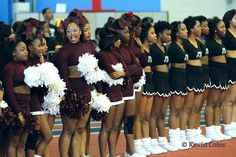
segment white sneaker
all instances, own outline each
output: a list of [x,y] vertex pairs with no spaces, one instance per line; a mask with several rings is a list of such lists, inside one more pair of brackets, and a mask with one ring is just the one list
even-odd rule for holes
[[202,143],[210,143],[212,140],[211,139],[206,137],[202,134],[197,134],[195,138],[199,139],[201,142]]
[[145,153],[144,155],[151,155],[151,138],[143,138],[142,141],[142,146],[146,152]]
[[206,137],[212,140],[213,141],[220,141],[224,139],[218,135],[215,131],[215,129],[213,125],[212,126],[206,127]]
[[143,155],[150,155],[150,152],[146,151],[143,147],[143,144],[141,139],[136,139],[138,140],[134,140],[134,148],[136,153]]
[[186,139],[186,134],[185,130],[180,130],[180,137],[181,141],[185,141]]
[[170,140],[169,144],[176,148],[180,150],[188,149],[187,147],[183,147],[180,136],[180,129],[178,128],[176,129],[169,129],[169,134]]
[[197,129],[195,129],[196,138],[200,140],[198,141],[201,141],[201,143],[207,143],[211,142],[211,139],[206,137],[202,134],[202,131],[200,127]]
[[144,156],[148,155],[151,155],[151,153],[144,148],[139,148],[141,149],[135,150],[135,153],[142,155],[146,155]]
[[215,131],[218,136],[222,138],[224,139],[222,140],[226,140],[231,139],[231,136],[224,135],[221,131],[221,126],[214,126]]
[[146,155],[143,155],[135,153],[132,155],[131,155],[126,152],[125,151],[124,157],[146,157]]
[[168,151],[164,149],[165,148],[160,147],[158,143],[158,139],[151,139],[151,142],[153,149],[157,150],[156,154],[160,154],[165,153]]
[[195,136],[191,137],[187,137],[187,141],[191,142],[189,143],[201,144],[202,143],[201,139],[200,139]]
[[159,149],[156,148],[158,147],[154,147],[152,146],[145,149],[151,153],[149,154],[156,155],[154,154],[159,154],[164,153]]
[[231,138],[235,138],[236,136],[236,131],[232,129],[234,129],[234,126],[231,124],[224,124],[224,133],[226,136],[230,136]]
[[183,150],[190,149],[191,148],[189,142],[190,141],[185,140],[181,140],[179,141],[170,141],[170,143],[169,144],[174,147],[178,149],[179,150]]
[[191,143],[193,143],[200,144],[202,141],[196,137],[195,129],[187,129],[186,136],[186,140],[190,142]]
[[166,137],[160,137],[158,138],[159,146],[160,146],[168,151],[176,151],[179,149],[169,144]]
[[231,122],[232,130],[236,131],[236,122]]

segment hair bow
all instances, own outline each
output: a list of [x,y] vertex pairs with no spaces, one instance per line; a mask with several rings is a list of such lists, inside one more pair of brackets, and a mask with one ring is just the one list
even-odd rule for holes
[[31,19],[30,21],[32,25],[39,28],[40,26],[40,21],[36,19],[32,18]]
[[77,16],[82,14],[82,12],[78,9],[73,9],[69,15],[70,16]]
[[66,28],[68,28],[66,27],[70,24],[69,23],[73,22],[77,24],[79,26],[81,24],[79,19],[77,17],[73,17],[71,16],[67,18],[62,22],[63,27]]
[[133,12],[132,12],[125,13],[129,16],[133,16],[134,15]]
[[77,9],[73,9],[75,10],[72,10],[70,14],[69,13],[68,18],[71,17],[77,17],[79,20],[80,21],[79,24],[83,26],[88,23],[88,21],[81,11]]

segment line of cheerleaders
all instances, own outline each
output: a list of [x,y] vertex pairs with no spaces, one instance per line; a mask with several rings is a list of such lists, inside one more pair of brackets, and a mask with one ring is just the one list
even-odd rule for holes
[[[183,22],[177,21],[170,24],[165,21],[158,21],[154,25],[150,22],[141,22],[140,18],[132,13],[126,13],[113,21],[108,21],[100,31],[99,52],[96,52],[93,44],[90,39],[91,34],[89,22],[79,10],[74,9],[62,23],[68,42],[60,48],[53,61],[54,65],[44,66],[47,61],[43,55],[45,50],[45,41],[41,34],[39,21],[31,18],[23,21],[17,30],[15,39],[8,42],[7,49],[11,57],[8,64],[3,68],[3,87],[0,93],[1,107],[0,111],[1,143],[1,156],[14,157],[32,157],[49,156],[47,147],[52,139],[51,131],[56,114],[60,112],[63,125],[63,130],[59,140],[59,151],[61,157],[72,157],[89,156],[89,119],[102,120],[99,136],[99,149],[101,157],[117,157],[116,148],[123,121],[126,144],[125,157],[139,157],[154,154],[158,154],[191,148],[191,143],[207,143],[214,141],[226,140],[236,137],[236,73],[234,69],[236,65],[236,10],[227,11],[222,20],[218,18],[208,19],[203,16],[194,17],[188,16]],[[206,104],[205,111],[206,135],[202,134],[200,126],[200,112],[204,104]],[[165,119],[168,106],[170,107],[169,124],[169,140],[166,136]],[[109,99],[109,104],[101,99],[94,101],[92,91],[96,90],[95,96],[104,96]],[[64,81],[66,88],[55,81],[60,78]],[[224,133],[222,132],[220,122],[223,115]],[[65,93],[57,94],[60,85]],[[182,141],[188,141],[189,145],[182,147]],[[59,97],[60,101],[49,101]],[[50,99],[45,98],[46,94]],[[99,107],[94,107],[96,103]],[[108,151],[106,147],[108,142]]]

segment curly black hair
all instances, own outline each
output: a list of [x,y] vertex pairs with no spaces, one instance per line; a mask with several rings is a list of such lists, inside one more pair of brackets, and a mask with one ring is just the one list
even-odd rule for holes
[[188,35],[192,34],[191,33],[191,29],[195,27],[193,26],[195,26],[197,22],[197,18],[192,16],[188,16],[190,17],[185,18],[183,22],[186,26],[188,31]]
[[142,29],[140,36],[140,39],[143,44],[148,35],[148,31],[151,30],[149,29],[153,27],[151,23],[144,23],[141,25]]
[[236,16],[236,10],[234,9],[232,9],[228,11],[224,14],[223,19],[224,22],[226,26],[226,28],[229,28],[230,26],[230,22],[234,16],[235,14]]
[[175,21],[171,23],[171,39],[172,41],[176,41],[177,37],[177,35],[176,35],[179,30],[180,25],[184,22],[179,21]]
[[222,20],[216,17],[212,18],[214,19],[209,19],[208,24],[209,30],[209,34],[207,36],[208,39],[214,39],[217,28],[217,26]]
[[169,22],[165,21],[159,21],[155,23],[154,26],[155,32],[158,36],[158,34],[163,32],[165,30],[171,30],[171,24],[170,26]]

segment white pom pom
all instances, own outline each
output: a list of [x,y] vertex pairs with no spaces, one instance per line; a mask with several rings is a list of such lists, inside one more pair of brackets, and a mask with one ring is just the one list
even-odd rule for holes
[[61,100],[60,97],[64,96],[65,95],[64,90],[66,89],[66,85],[64,81],[60,79],[59,72],[57,68],[51,63],[47,62],[40,64],[36,66],[28,67],[24,72],[25,76],[24,80],[26,84],[30,87],[35,87],[44,86],[48,88],[48,92],[46,96],[44,96],[44,101],[42,105],[44,109],[44,110],[49,111],[50,114],[55,115],[60,112],[59,111],[59,104]]
[[103,70],[103,74],[104,78],[103,76],[103,81],[107,83],[109,86],[109,87],[119,85],[123,85],[123,83],[124,79],[122,78],[116,79],[112,79],[105,70],[104,72]]
[[92,84],[102,80],[103,76],[103,73],[100,68],[99,70],[98,64],[98,60],[94,57],[95,56],[88,53],[85,53],[85,54],[80,57],[79,56],[77,68],[78,70],[84,77],[88,84]]
[[40,68],[39,70],[38,66],[33,66],[26,68],[24,71],[24,82],[30,87],[38,87],[43,85],[43,80],[42,82],[41,77]]
[[44,96],[44,101],[42,105],[43,109],[47,111],[52,115],[57,115],[55,114],[59,113],[59,106],[60,108],[59,104],[61,100],[61,97],[65,95],[65,94],[64,90],[66,89],[66,85],[64,81],[63,80],[59,80],[49,85],[48,86],[48,92],[46,96]]
[[124,72],[123,65],[120,63],[115,64],[117,65],[111,65],[113,69],[117,71],[121,71]]
[[140,79],[137,83],[134,84],[134,87],[137,88],[144,85],[146,82],[146,76],[144,70],[143,73]]
[[1,108],[3,108],[3,109],[8,107],[8,105],[3,99],[0,103]]
[[111,106],[111,103],[109,99],[106,95],[100,94],[98,94],[96,90],[94,90],[91,92],[92,100],[92,108],[98,111],[99,112],[106,112],[108,113]]
[[57,68],[51,63],[47,62],[46,62],[44,63],[43,63],[38,67],[41,74],[41,80],[43,80],[45,86],[47,86],[54,83],[55,81],[60,80],[59,72]]
[[[109,86],[109,87],[119,85],[123,85],[124,78],[123,80],[123,78],[116,79],[112,79],[106,71],[103,71],[103,81],[107,83]],[[114,70],[116,71],[120,71],[124,72],[123,65],[120,63],[115,64],[117,65],[111,65]]]

